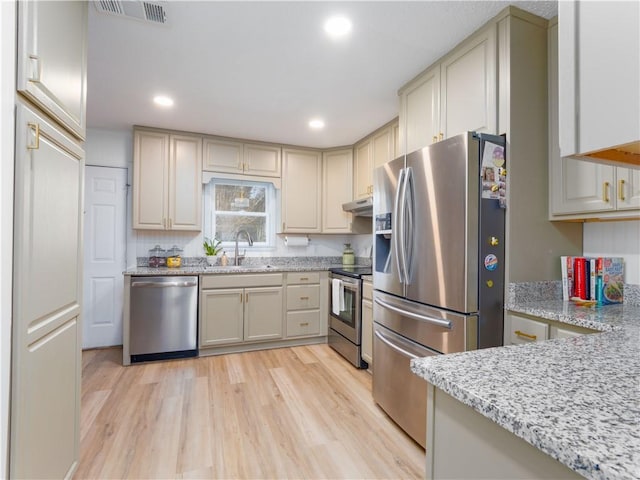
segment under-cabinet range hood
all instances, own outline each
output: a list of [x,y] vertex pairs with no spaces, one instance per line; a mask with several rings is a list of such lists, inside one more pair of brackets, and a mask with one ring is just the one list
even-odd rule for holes
[[363,199],[357,200],[351,202],[345,203],[342,206],[344,211],[351,213],[354,215],[372,217],[373,213],[373,197],[368,197]]

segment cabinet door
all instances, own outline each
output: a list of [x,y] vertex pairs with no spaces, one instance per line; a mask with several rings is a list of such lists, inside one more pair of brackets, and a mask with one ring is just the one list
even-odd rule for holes
[[203,142],[203,151],[202,170],[224,173],[242,173],[243,169],[243,143],[208,137],[204,137]]
[[371,368],[373,364],[373,305],[372,301],[363,299],[362,304],[362,325],[361,348],[361,356],[364,361],[368,363]]
[[82,215],[84,167],[84,152],[68,133],[25,105],[18,103],[16,121],[14,251],[13,285],[12,366],[11,391],[12,397],[10,478],[71,478],[79,457],[80,383],[81,368],[80,301],[82,297]]
[[437,141],[440,128],[440,66],[436,65],[422,75],[402,93],[401,102],[400,125],[401,130],[399,133],[401,145],[399,154],[412,152]]
[[[580,1],[576,3],[577,15],[577,41],[576,50],[578,71],[579,105],[577,112],[579,116],[578,123],[579,130],[578,134],[580,153],[606,148],[640,140],[640,38],[638,33],[640,14],[640,2],[602,2]],[[560,57],[561,62],[571,60]],[[559,29],[563,28],[561,17]]]
[[550,329],[550,339],[561,338],[568,338],[577,337],[583,335],[583,333],[574,330],[552,326]]
[[170,135],[170,149],[168,197],[169,222],[168,229],[173,230],[201,230],[202,180],[201,166],[202,150],[202,138],[197,136]]
[[371,140],[367,140],[355,147],[355,155],[354,176],[355,182],[354,187],[355,199],[367,198],[372,195],[372,155],[373,153]]
[[376,134],[372,138],[373,153],[372,170],[383,165],[389,161],[394,159],[393,139],[391,126]]
[[200,297],[200,346],[204,347],[218,345],[239,343],[243,341],[244,295],[244,289],[216,289],[216,290],[203,290]]
[[281,148],[274,146],[255,144],[244,144],[244,173],[259,176],[276,177],[281,178]]
[[496,50],[496,28],[492,25],[459,48],[444,60],[441,64],[441,110],[440,133],[445,139],[470,130],[489,133],[496,133],[497,122],[496,117],[497,113]]
[[521,344],[539,341],[547,340],[549,336],[549,325],[546,323],[540,322],[516,315],[510,315],[511,328],[510,337],[511,344]]
[[617,210],[640,209],[640,169],[616,167],[616,180]]
[[283,173],[282,208],[283,231],[293,233],[319,233],[321,229],[321,166],[322,160],[320,152],[303,150],[283,149],[284,162]]
[[352,177],[353,169],[353,158],[352,149],[326,152],[323,155],[322,200],[322,233],[351,233],[352,215],[344,211],[342,207],[343,204],[352,201],[353,197],[352,193],[353,185]]
[[167,196],[169,168],[169,135],[164,133],[141,130],[136,130],[134,137],[133,193],[133,228],[142,229],[164,230],[168,223],[168,213]]
[[18,46],[17,89],[24,94],[81,139],[85,139],[86,119],[86,52],[87,8],[88,2],[68,1],[54,2],[38,1],[18,2]]
[[552,175],[556,177],[551,179],[552,190],[552,214],[560,214],[582,213],[613,210],[615,205],[614,167],[607,165],[584,161],[571,158],[562,158],[551,163]]
[[244,311],[245,325],[244,338],[246,341],[255,340],[265,340],[282,338],[283,334],[283,306],[282,287],[269,287],[265,288],[249,288],[245,289],[245,302]]

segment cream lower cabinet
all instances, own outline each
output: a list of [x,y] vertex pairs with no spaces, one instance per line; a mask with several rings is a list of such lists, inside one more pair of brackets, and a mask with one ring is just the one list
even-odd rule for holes
[[425,478],[429,480],[436,479],[464,479],[473,480],[484,478],[509,480],[520,479],[580,479],[584,478],[566,466],[471,408],[431,384],[427,382],[427,434]]
[[557,338],[566,338],[598,332],[595,330],[537,317],[530,317],[515,313],[507,313],[507,320],[508,329],[505,344],[521,344],[547,340]]
[[198,136],[171,134],[158,130],[136,128],[134,133],[133,208],[133,229],[201,231],[202,219],[201,209],[202,203],[202,138]]
[[283,152],[282,195],[282,233],[320,233],[322,229],[322,188],[321,184],[322,176],[322,156],[321,151],[284,148]]
[[370,370],[373,365],[373,310],[372,283],[369,281],[363,281],[362,317],[362,322],[361,326],[362,330],[361,335],[361,356],[364,361],[368,363]]
[[323,335],[327,335],[327,326],[326,311],[323,307],[328,301],[326,289],[321,284],[321,276],[325,279],[324,284],[326,284],[326,272],[291,272],[286,274],[286,334],[287,338]]
[[203,276],[200,281],[199,348],[281,339],[283,335],[283,274],[255,274],[237,275],[226,274]]

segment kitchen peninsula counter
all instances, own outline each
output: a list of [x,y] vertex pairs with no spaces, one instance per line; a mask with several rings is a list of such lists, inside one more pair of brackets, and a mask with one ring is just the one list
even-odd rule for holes
[[412,371],[442,391],[556,460],[581,476],[592,479],[640,479],[640,306],[626,304],[587,308],[552,299],[540,299],[536,301],[510,302],[505,310],[596,330],[601,332],[565,339],[558,339],[412,360]]

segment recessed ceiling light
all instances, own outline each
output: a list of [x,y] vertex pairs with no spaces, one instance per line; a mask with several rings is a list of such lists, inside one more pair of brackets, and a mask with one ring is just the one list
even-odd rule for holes
[[346,35],[351,31],[352,25],[351,21],[347,17],[341,16],[332,16],[325,22],[324,27],[325,32],[332,38],[338,38],[342,37]]
[[319,119],[314,119],[310,121],[309,122],[309,127],[316,130],[324,128],[325,124],[323,120]]
[[173,99],[170,98],[166,96],[160,95],[156,96],[155,96],[153,100],[155,104],[164,107],[169,107],[173,106],[174,102]]

